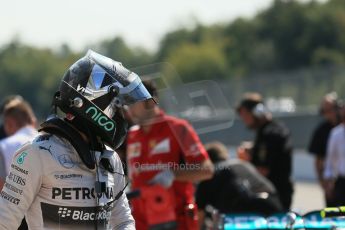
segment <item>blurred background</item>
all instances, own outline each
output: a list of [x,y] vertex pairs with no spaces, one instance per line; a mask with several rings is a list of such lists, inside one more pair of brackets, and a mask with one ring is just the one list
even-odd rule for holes
[[[248,0],[234,1],[220,0],[188,1],[178,0],[167,2],[155,0],[139,1],[119,1],[111,0],[89,1],[73,0],[48,1],[40,0],[24,1],[14,0],[2,2],[0,18],[0,98],[13,94],[20,94],[31,103],[37,115],[42,121],[48,113],[52,97],[65,70],[88,50],[92,49],[121,62],[144,76],[161,79],[162,106],[170,113],[185,117],[191,121],[204,142],[219,140],[229,146],[230,154],[234,154],[234,148],[244,140],[250,140],[253,136],[234,115],[233,108],[245,91],[258,91],[266,98],[266,102],[275,117],[285,122],[290,129],[295,149],[294,160],[294,177],[297,182],[293,208],[303,210],[310,210],[323,207],[323,200],[320,188],[316,181],[312,157],[305,152],[312,132],[319,121],[318,107],[323,95],[335,90],[340,98],[345,98],[345,0]],[[183,85],[193,89],[194,94],[188,93],[189,103],[177,97]],[[203,93],[197,95],[201,88]]]

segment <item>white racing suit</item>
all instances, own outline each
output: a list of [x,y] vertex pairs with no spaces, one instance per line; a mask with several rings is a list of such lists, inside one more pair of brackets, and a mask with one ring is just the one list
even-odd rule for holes
[[96,198],[98,197],[101,204],[113,201],[115,197],[125,186],[125,181],[122,164],[116,153],[111,157],[116,173],[112,174],[102,168],[98,168],[100,181],[106,181],[106,190],[102,193],[95,193],[96,170],[90,170],[83,164],[77,152],[67,140],[50,134],[44,134],[39,136],[32,142],[25,145],[17,151],[13,159],[10,172],[6,179],[6,182],[0,194],[0,229],[17,229],[25,215],[29,228],[34,230],[39,229],[113,229],[130,230],[135,229],[134,221],[125,194],[121,195],[119,199],[112,203],[113,208],[97,210]]

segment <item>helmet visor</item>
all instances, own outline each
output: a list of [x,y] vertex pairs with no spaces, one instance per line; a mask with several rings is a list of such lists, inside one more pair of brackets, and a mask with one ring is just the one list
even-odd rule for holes
[[103,92],[106,86],[109,91],[110,86],[114,86],[119,89],[118,97],[122,105],[129,105],[139,101],[147,100],[153,98],[143,85],[138,75],[135,73],[127,69],[120,63],[92,51],[89,51],[87,55],[88,55],[89,59],[95,62],[96,64],[93,69],[90,79],[97,84],[93,85],[99,90],[102,89]]
[[147,100],[152,98],[152,97],[143,84],[140,79],[138,75],[132,72],[130,74],[132,79],[135,79],[131,83],[126,86],[123,85],[105,71],[99,66],[95,65],[93,69],[90,77],[85,88],[82,92],[84,96],[90,100],[93,100],[109,93],[109,90],[115,87],[118,89],[118,93],[116,97],[118,98],[121,105],[128,105],[132,104],[136,102]]
[[120,98],[122,104],[125,105],[130,105],[140,101],[148,100],[149,99],[153,99],[152,97],[141,81],[139,77],[134,73],[131,74],[136,75],[136,80],[134,80],[131,84],[126,87],[120,88],[119,98]]

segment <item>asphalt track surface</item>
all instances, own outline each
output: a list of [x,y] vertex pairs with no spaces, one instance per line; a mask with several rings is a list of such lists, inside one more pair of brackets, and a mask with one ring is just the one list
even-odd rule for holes
[[292,210],[302,214],[310,211],[317,210],[324,208],[324,202],[323,193],[321,187],[315,182],[308,182],[298,181],[296,182],[295,183],[295,191],[293,199],[292,208]]

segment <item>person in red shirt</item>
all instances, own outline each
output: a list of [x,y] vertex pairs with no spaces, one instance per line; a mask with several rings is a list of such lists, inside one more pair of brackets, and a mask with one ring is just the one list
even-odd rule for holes
[[[146,200],[149,200],[147,193],[143,194],[139,197],[132,200],[132,211],[136,224],[136,228],[140,230],[150,229],[150,217],[159,218],[160,213],[163,218],[167,218],[170,214],[162,214],[163,212],[169,213],[169,209],[173,209],[175,220],[177,224],[177,228],[171,228],[167,227],[162,229],[174,229],[185,230],[199,229],[197,218],[197,209],[194,198],[194,187],[193,183],[212,178],[213,174],[213,167],[205,149],[191,125],[187,121],[171,116],[167,115],[159,108],[157,104],[143,102],[131,106],[128,110],[130,118],[136,125],[130,129],[127,140],[127,157],[129,176],[132,183],[132,190],[136,190],[152,188],[150,193],[155,192],[161,194],[164,199],[172,201],[165,206],[161,205],[161,210],[155,213],[151,210],[156,209]],[[143,81],[144,85],[155,99],[157,99],[157,89],[152,81]],[[147,213],[152,213],[149,217]]]

